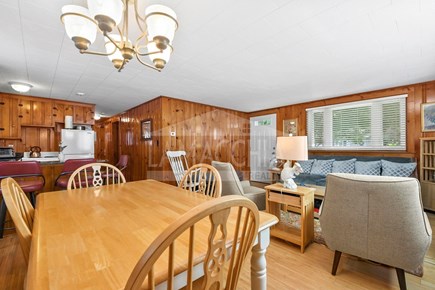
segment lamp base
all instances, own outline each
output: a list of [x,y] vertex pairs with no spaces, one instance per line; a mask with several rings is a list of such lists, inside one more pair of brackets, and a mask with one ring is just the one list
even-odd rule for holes
[[292,189],[293,190],[297,189],[297,185],[296,184],[292,178],[288,178],[290,179],[284,180],[283,186],[286,188]]

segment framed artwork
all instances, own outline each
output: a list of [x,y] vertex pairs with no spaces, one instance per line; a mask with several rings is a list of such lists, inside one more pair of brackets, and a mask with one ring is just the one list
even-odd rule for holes
[[298,135],[297,130],[298,124],[298,120],[296,119],[289,119],[283,121],[283,136],[296,136]]
[[431,102],[433,103],[426,103],[421,105],[421,120],[422,132],[431,132],[435,131],[435,102]]
[[151,140],[152,138],[152,119],[147,119],[142,121],[141,122],[141,139],[144,140]]

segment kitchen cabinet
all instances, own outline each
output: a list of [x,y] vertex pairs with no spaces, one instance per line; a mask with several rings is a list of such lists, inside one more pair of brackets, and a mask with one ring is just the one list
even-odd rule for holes
[[23,98],[18,98],[18,108],[20,123],[23,126],[31,126],[48,127],[52,127],[53,123],[52,114],[47,112],[51,112],[52,106],[52,102],[49,100],[38,100]]
[[93,107],[75,105],[74,108],[74,113],[73,122],[76,124],[85,124],[94,125],[94,111]]
[[64,123],[65,116],[73,116],[73,124],[85,124],[94,125],[94,106],[86,106],[73,103],[61,102],[58,101],[53,103],[52,111],[52,115],[55,123]]
[[53,119],[55,123],[64,123],[65,116],[73,116],[74,112],[74,108],[72,104],[63,103],[59,102],[54,102],[53,105],[52,111]]
[[21,139],[21,127],[19,126],[18,115],[18,99],[8,97],[0,94],[0,139]]

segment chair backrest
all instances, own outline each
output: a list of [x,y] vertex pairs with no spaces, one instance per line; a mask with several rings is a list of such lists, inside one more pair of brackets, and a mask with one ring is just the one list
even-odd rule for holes
[[415,178],[403,177],[375,176],[350,174],[328,174],[325,195],[320,214],[320,221],[322,229],[322,233],[329,248],[335,250],[378,262],[409,271],[414,270],[423,263],[423,259],[431,241],[431,230],[422,206],[419,181]]
[[196,164],[188,169],[184,175],[179,185],[180,188],[186,189],[194,192],[198,192],[208,196],[216,197],[220,197],[222,192],[222,181],[219,173],[213,166],[206,164]]
[[212,166],[217,169],[221,177],[222,181],[222,195],[244,195],[244,191],[242,185],[238,176],[234,168],[231,163],[226,162],[212,161]]
[[42,170],[39,162],[33,161],[13,161],[9,162],[0,162],[0,179],[7,177],[26,177],[39,176],[43,177]]
[[187,169],[189,168],[186,157],[186,152],[184,151],[167,151],[166,154],[168,158],[177,183],[177,185],[179,185]]
[[[259,223],[259,217],[258,210],[254,203],[248,199],[240,196],[228,196],[220,198],[209,200],[190,210],[166,228],[149,246],[136,265],[124,289],[131,290],[141,289],[143,283],[147,277],[148,289],[154,289],[154,285],[166,280],[168,289],[173,289],[175,275],[187,268],[186,283],[186,289],[192,289],[193,278],[193,268],[196,264],[203,263],[204,277],[201,289],[236,289],[242,264],[252,246],[258,231]],[[162,273],[154,273],[153,265],[157,263],[167,263],[168,272]],[[188,260],[181,265],[180,261],[175,259],[178,251]],[[209,229],[208,236],[197,234],[200,229]],[[201,254],[206,253],[202,258],[196,257],[199,251]],[[168,250],[170,255],[161,255]],[[229,219],[230,212],[234,213]],[[198,251],[199,246],[202,250]]]
[[69,159],[65,161],[61,172],[57,177],[55,181],[55,186],[59,187],[64,189],[67,188],[67,183],[71,174],[77,169],[82,166],[90,163],[94,163],[96,160],[93,158],[87,158],[83,159]]
[[122,171],[126,168],[128,164],[129,156],[127,155],[120,155],[118,162],[115,166]]
[[87,158],[83,159],[69,159],[64,162],[63,168],[61,174],[67,173],[71,173],[75,171],[78,168],[84,165],[91,163],[95,163],[96,160],[93,158]]
[[106,163],[90,163],[80,167],[73,172],[68,180],[67,189],[86,188],[91,187],[95,187],[112,184],[125,183],[126,179],[120,170],[116,167],[110,164]]
[[21,246],[26,263],[29,261],[29,257],[32,234],[34,214],[34,209],[31,204],[27,197],[16,181],[12,178],[6,178],[1,181],[1,186],[4,200],[13,221],[17,230],[17,234],[19,238],[20,246]]

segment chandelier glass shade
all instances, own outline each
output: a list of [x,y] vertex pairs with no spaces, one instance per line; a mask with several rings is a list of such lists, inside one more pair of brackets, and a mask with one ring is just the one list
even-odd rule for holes
[[[164,68],[168,61],[173,50],[172,44],[178,25],[176,14],[172,9],[162,5],[152,5],[146,8],[142,17],[138,10],[138,0],[87,0],[88,8],[76,5],[66,5],[62,7],[62,12],[61,19],[64,24],[67,35],[74,43],[81,53],[107,56],[118,71],[121,71],[130,60],[135,57],[141,64],[159,71]],[[140,34],[134,43],[129,39],[129,4],[134,5],[134,19],[139,29]],[[88,49],[96,39],[97,32],[103,35],[105,44],[105,52],[93,51]],[[153,64],[147,63],[143,58],[148,55]]]

